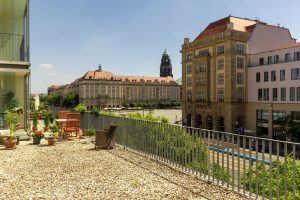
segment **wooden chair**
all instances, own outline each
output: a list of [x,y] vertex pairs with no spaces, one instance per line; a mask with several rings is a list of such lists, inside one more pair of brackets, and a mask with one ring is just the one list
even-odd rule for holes
[[[68,134],[70,133],[71,137],[74,132],[76,135],[76,139],[78,136],[78,134],[80,138],[81,136],[79,135],[81,131],[80,126],[80,114],[78,113],[66,113],[66,120],[78,120],[76,121],[66,121],[63,131],[64,131],[64,133]],[[65,135],[65,137],[68,137],[68,135]]]
[[113,149],[115,145],[114,137],[114,133],[117,127],[116,125],[110,125],[109,129],[100,130],[96,130],[95,143],[95,148]]

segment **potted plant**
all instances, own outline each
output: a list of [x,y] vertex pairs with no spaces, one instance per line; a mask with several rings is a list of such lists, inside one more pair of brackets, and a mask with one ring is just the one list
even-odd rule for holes
[[44,114],[44,132],[45,132],[49,131],[49,127],[48,129],[50,122],[50,113],[47,112],[47,110]]
[[33,144],[40,144],[41,139],[44,138],[44,135],[42,131],[38,131],[36,130],[32,135],[33,140]]
[[74,109],[76,112],[80,112],[82,114],[87,111],[87,108],[85,104],[81,103],[77,105]]
[[94,138],[94,137],[96,133],[96,129],[91,128],[93,129],[88,129],[84,131],[84,133],[86,140],[87,143],[91,143],[93,138]]
[[5,143],[5,147],[8,149],[15,149],[16,147],[17,139],[15,137],[15,126],[17,123],[19,118],[19,114],[17,112],[13,112],[11,111],[7,113],[6,113],[4,117],[5,120],[9,127],[10,131],[10,136],[6,138]]
[[34,134],[37,130],[39,116],[38,112],[36,111],[34,114],[33,120],[33,124],[32,131]]
[[51,131],[51,133],[48,138],[48,145],[51,146],[55,144],[55,141],[58,137],[58,126],[55,124],[51,124],[49,127]]
[[92,114],[93,114],[97,117],[99,114],[99,110],[97,106],[93,106],[91,113]]

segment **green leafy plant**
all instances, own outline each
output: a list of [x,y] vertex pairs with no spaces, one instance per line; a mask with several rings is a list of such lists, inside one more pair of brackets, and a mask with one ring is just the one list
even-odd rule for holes
[[38,132],[34,132],[32,135],[33,139],[40,140],[43,138],[44,138],[44,134],[40,131],[36,131]]
[[102,115],[115,116],[116,118],[117,114],[113,112],[109,112],[101,111],[100,114]]
[[34,113],[33,122],[33,127],[36,128],[37,128],[38,124],[39,114],[36,110]]
[[15,138],[15,134],[14,136],[15,130],[15,125],[16,125],[18,121],[20,116],[19,115],[18,113],[14,112],[9,112],[5,114],[4,118],[6,122],[9,126],[10,130],[10,137],[11,139]]
[[85,135],[88,136],[94,136],[96,133],[96,129],[88,129],[86,130],[85,131]]
[[48,127],[50,123],[50,113],[46,111],[45,113],[44,111],[44,123],[45,127]]
[[91,113],[91,114],[95,114],[93,115],[97,116],[99,115],[99,110],[97,106],[93,106]]
[[87,111],[87,108],[85,104],[81,103],[79,104],[73,109],[77,112],[81,112],[82,113]]
[[50,123],[49,128],[52,133],[57,133],[59,130],[58,126],[55,124],[51,124]]
[[164,116],[163,115],[160,119],[160,122],[163,123],[169,124],[170,123],[168,118],[167,118]]

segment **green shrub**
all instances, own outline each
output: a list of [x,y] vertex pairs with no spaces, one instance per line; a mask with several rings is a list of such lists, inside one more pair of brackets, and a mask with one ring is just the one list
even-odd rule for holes
[[88,136],[94,136],[96,133],[96,129],[91,128],[93,129],[88,129],[85,131],[85,135]]
[[45,113],[44,111],[44,126],[47,127],[49,126],[50,122],[50,113],[46,111]]
[[33,122],[33,127],[36,128],[37,128],[38,124],[39,114],[36,110],[34,113]]
[[91,109],[91,114],[93,114],[97,116],[99,114],[99,110],[97,106],[93,106],[92,111]]
[[160,119],[160,122],[163,123],[169,124],[170,123],[168,118],[167,118],[164,116],[163,115]]
[[81,112],[82,113],[87,111],[87,108],[85,104],[81,103],[80,103],[73,109],[77,112]]

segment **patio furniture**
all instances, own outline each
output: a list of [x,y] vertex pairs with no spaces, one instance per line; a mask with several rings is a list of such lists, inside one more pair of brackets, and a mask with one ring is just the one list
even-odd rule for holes
[[113,149],[115,145],[114,137],[114,133],[117,127],[116,125],[110,125],[109,129],[100,130],[96,130],[95,142],[95,146],[96,150],[98,148],[109,149]]

